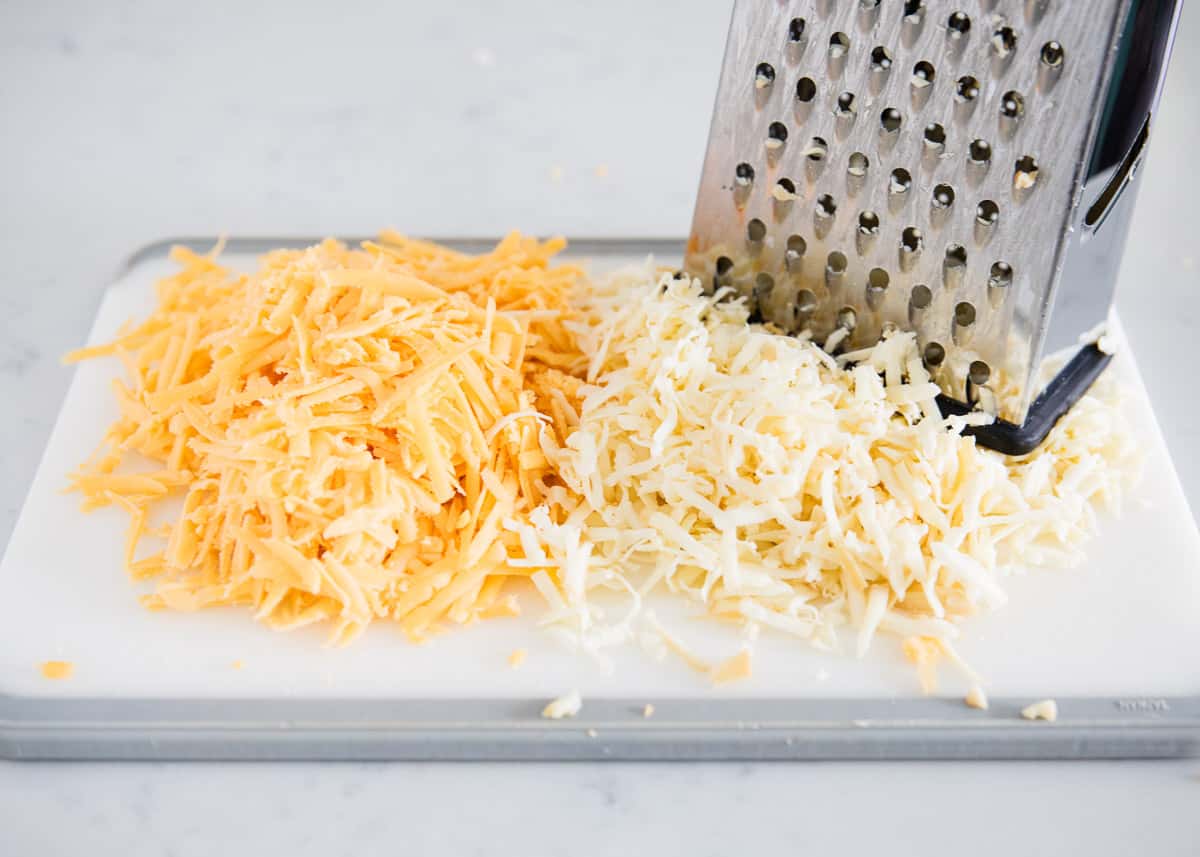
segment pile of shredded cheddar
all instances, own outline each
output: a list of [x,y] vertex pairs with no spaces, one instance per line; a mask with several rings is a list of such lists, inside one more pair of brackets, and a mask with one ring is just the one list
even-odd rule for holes
[[[252,275],[235,273],[208,256],[177,248],[172,253],[182,270],[159,283],[156,310],[110,343],[73,352],[68,360],[114,355],[124,363],[129,380],[113,383],[121,413],[96,456],[70,478],[88,508],[117,504],[132,517],[124,561],[133,577],[158,579],[148,607],[188,610],[220,605],[247,605],[273,629],[329,621],[334,641],[347,642],[375,619],[390,618],[418,639],[445,621],[464,623],[517,608],[501,591],[510,577],[529,574],[507,565],[507,544],[517,541],[502,522],[525,515],[541,501],[550,472],[538,436],[560,431],[574,391],[578,352],[564,321],[578,269],[550,264],[564,243],[509,235],[492,251],[476,257],[387,233],[355,250],[330,239],[308,249],[271,251]],[[166,528],[153,526],[152,517],[170,496],[183,494],[182,510]],[[165,545],[148,555],[141,542],[148,535],[166,535]]]

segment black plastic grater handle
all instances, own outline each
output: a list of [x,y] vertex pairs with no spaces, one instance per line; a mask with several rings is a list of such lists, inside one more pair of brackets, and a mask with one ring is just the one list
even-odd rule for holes
[[[1030,406],[1025,422],[1019,425],[999,419],[989,425],[966,427],[964,434],[974,436],[980,444],[1007,455],[1019,456],[1031,452],[1043,441],[1060,418],[1082,397],[1111,361],[1112,355],[1101,351],[1094,343],[1084,347],[1063,367]],[[943,416],[964,415],[972,411],[972,407],[941,394],[937,401]]]

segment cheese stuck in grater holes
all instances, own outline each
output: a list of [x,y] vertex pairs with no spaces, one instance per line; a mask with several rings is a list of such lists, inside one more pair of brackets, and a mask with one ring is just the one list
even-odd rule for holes
[[[252,275],[235,274],[210,257],[177,248],[171,254],[182,270],[158,283],[158,306],[145,322],[125,330],[110,344],[76,351],[69,359],[114,355],[124,361],[130,380],[113,384],[121,412],[95,458],[72,476],[72,487],[83,494],[85,508],[121,505],[132,517],[124,560],[134,578],[156,578],[158,587],[144,599],[149,607],[188,610],[221,605],[247,605],[270,627],[281,629],[328,621],[335,641],[346,642],[377,618],[393,619],[418,640],[446,621],[458,623],[517,612],[515,602],[501,590],[517,572],[506,564],[508,543],[516,540],[501,524],[539,503],[550,468],[538,445],[543,426],[562,420],[578,352],[562,320],[578,269],[549,263],[564,241],[539,242],[513,233],[490,252],[475,257],[389,233],[352,251],[332,239],[307,249],[271,251]],[[163,550],[140,556],[142,537],[160,532],[149,519],[169,493],[182,491],[184,498]],[[154,464],[138,473],[126,465],[134,453]]]
[[[594,287],[577,331],[590,366],[576,425],[562,444],[544,432],[544,449],[563,482],[529,518],[505,524],[520,534],[525,557],[510,564],[538,569],[533,578],[549,603],[549,622],[577,645],[604,658],[601,650],[620,641],[664,631],[642,605],[651,592],[669,591],[703,604],[714,619],[786,633],[831,649],[843,632],[861,657],[880,631],[901,639],[925,669],[928,692],[937,660],[944,656],[975,680],[952,646],[960,620],[1004,604],[1003,573],[1014,566],[1065,566],[1080,560],[1082,540],[1096,527],[1095,509],[1116,505],[1139,460],[1109,379],[1103,379],[1066,415],[1038,451],[1007,459],[960,433],[968,417],[941,418],[912,334],[896,332],[869,349],[835,359],[805,339],[779,336],[763,325],[747,324],[747,309],[724,291],[705,297],[699,283],[646,268],[621,273]],[[625,601],[613,614],[612,595]]]

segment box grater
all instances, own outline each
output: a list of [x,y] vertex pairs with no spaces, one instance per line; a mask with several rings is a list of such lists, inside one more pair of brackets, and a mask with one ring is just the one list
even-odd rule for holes
[[[976,430],[981,442],[1015,455],[1032,449],[1105,366],[1108,356],[1080,339],[1107,319],[1133,201],[1137,171],[1145,152],[1181,0],[923,0],[736,0],[685,264],[711,288],[729,286],[745,297],[756,317],[794,334],[805,330],[830,350],[865,348],[892,327],[915,331],[927,367],[944,392],[944,411],[984,407],[999,419]],[[1041,356],[1070,346],[1079,350],[1053,380],[1041,387]]]

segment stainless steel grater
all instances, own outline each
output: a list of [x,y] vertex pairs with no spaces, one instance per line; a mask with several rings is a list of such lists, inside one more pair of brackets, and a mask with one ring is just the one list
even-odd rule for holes
[[1137,170],[1144,154],[1181,0],[805,0],[736,0],[685,265],[712,287],[729,285],[745,296],[758,316],[789,332],[808,331],[829,349],[872,345],[889,325],[913,330],[949,410],[982,405],[1000,417],[995,425],[979,431],[981,441],[1013,454],[1033,448],[1101,370],[1108,357],[1086,345],[1047,388],[1039,388],[1041,354],[1072,346],[1107,317],[1133,200]]

